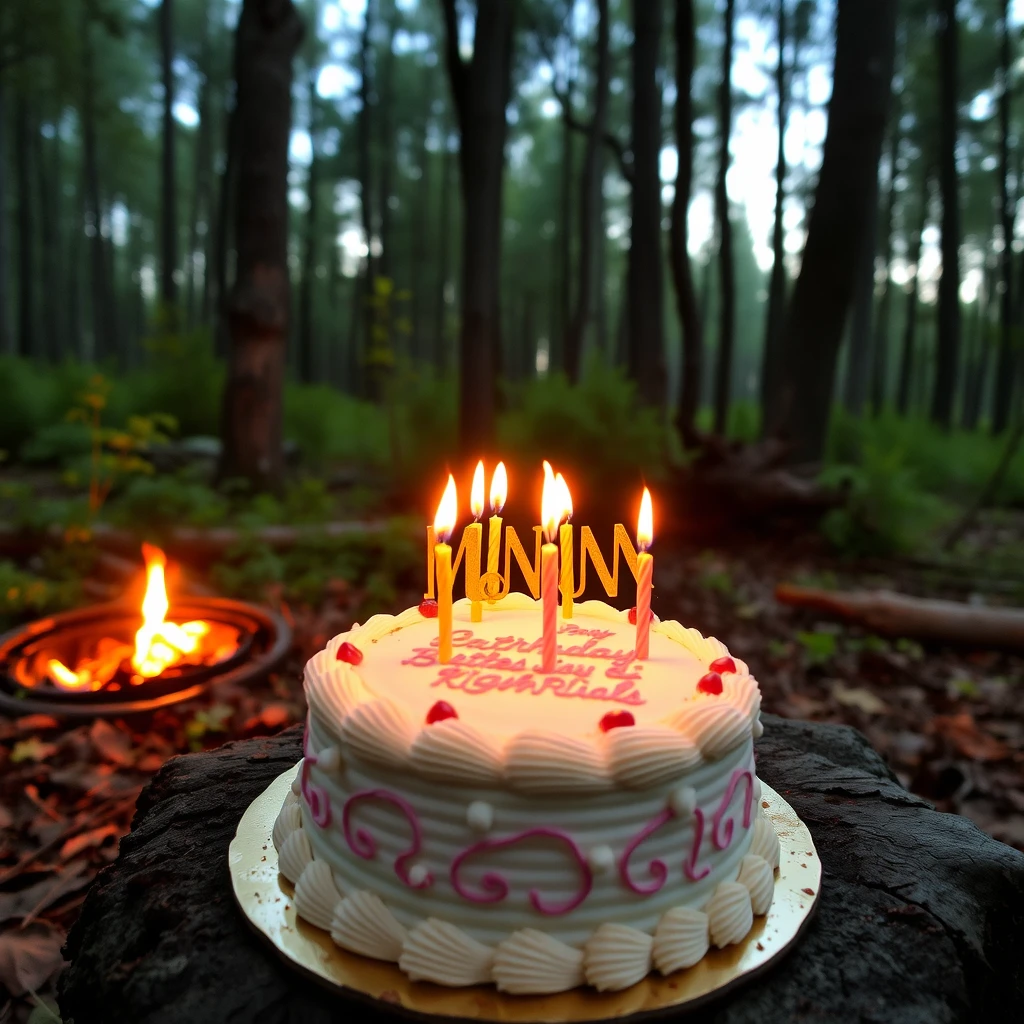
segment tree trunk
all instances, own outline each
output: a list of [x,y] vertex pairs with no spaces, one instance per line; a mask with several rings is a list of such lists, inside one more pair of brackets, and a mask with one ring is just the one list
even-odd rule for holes
[[171,313],[177,301],[177,288],[174,276],[177,265],[177,241],[175,131],[173,111],[174,96],[173,47],[173,0],[162,0],[159,19],[159,27],[163,100],[161,185],[161,282],[160,293],[167,313]]
[[423,71],[423,91],[424,107],[419,123],[415,149],[419,166],[420,176],[417,182],[415,205],[412,215],[412,228],[410,280],[411,302],[411,330],[410,343],[412,360],[418,364],[425,359],[423,318],[427,305],[424,299],[423,272],[429,255],[428,216],[431,205],[430,153],[427,147],[427,139],[434,98],[433,84],[435,71],[431,66]]
[[962,425],[966,430],[976,430],[979,421],[986,387],[988,368],[992,346],[989,331],[988,310],[992,273],[987,265],[983,271],[982,286],[976,299],[972,327],[972,344],[973,356],[967,361],[968,371],[964,394]]
[[106,226],[106,232],[102,239],[103,267],[103,285],[108,316],[108,339],[109,351],[118,369],[124,369],[127,365],[127,340],[119,316],[121,309],[117,295],[117,255],[113,237],[113,196],[102,207],[102,221]]
[[887,400],[888,382],[888,354],[891,304],[893,287],[891,277],[891,267],[893,252],[893,230],[897,191],[896,185],[898,164],[901,141],[899,96],[894,92],[891,101],[893,108],[891,118],[888,192],[883,235],[883,257],[885,273],[882,293],[879,300],[872,349],[870,392],[872,410],[877,415],[884,409]]
[[389,8],[386,21],[387,41],[383,56],[379,97],[379,160],[380,188],[379,205],[381,254],[378,273],[385,278],[394,279],[396,272],[394,255],[396,251],[392,227],[392,212],[390,203],[393,189],[393,170],[395,158],[395,103],[394,84],[395,62],[394,44],[399,20],[399,13],[396,0],[389,0]]
[[447,63],[461,135],[460,161],[463,220],[462,322],[460,335],[459,440],[465,454],[493,441],[496,410],[496,386],[501,348],[500,273],[502,224],[501,207],[505,141],[507,132],[506,109],[510,93],[514,6],[511,0],[491,0],[477,9],[472,59],[465,63],[459,52],[458,19],[455,0],[444,0]]
[[[585,331],[592,314],[595,278],[599,292],[603,291],[604,283],[602,277],[597,277],[598,263],[595,241],[602,226],[599,220],[603,185],[602,179],[604,138],[607,131],[610,78],[609,38],[610,34],[609,0],[596,0],[598,19],[594,66],[594,107],[586,138],[579,188],[579,242],[576,303],[565,334],[565,368],[570,380],[575,384],[579,380]],[[569,128],[565,124],[564,129],[568,140]]]
[[613,354],[610,350],[608,323],[608,269],[606,221],[606,202],[603,189],[606,164],[606,155],[604,147],[598,146],[596,178],[600,185],[597,194],[597,202],[593,213],[594,223],[595,274],[594,285],[595,296],[594,311],[596,348],[608,365],[613,363]]
[[47,159],[46,146],[41,130],[35,130],[32,135],[33,153],[37,176],[42,249],[42,279],[43,293],[49,299],[42,304],[43,342],[41,348],[42,354],[54,362],[62,356],[61,305],[52,299],[60,294],[59,256],[60,252],[59,219],[61,193],[60,188],[59,136],[55,123],[53,140],[49,147],[52,151],[52,160]]
[[451,181],[453,163],[450,142],[450,125],[446,114],[442,128],[443,145],[438,223],[438,243],[435,318],[432,358],[433,365],[438,372],[444,372],[448,365],[448,352],[446,324],[447,290],[450,273],[451,214],[450,209]]
[[784,363],[779,399],[769,433],[790,443],[789,456],[793,462],[818,461],[824,449],[838,352],[852,294],[877,177],[894,63],[896,5],[889,0],[862,0],[857,4],[838,4],[835,68],[823,156],[800,272],[791,301],[785,334]]
[[696,444],[696,417],[700,401],[703,353],[701,322],[688,247],[688,212],[692,189],[693,163],[693,115],[692,82],[695,65],[696,30],[694,0],[675,0],[675,76],[676,94],[674,124],[678,164],[670,232],[670,255],[673,278],[682,329],[682,365],[676,427],[685,446]]
[[24,358],[34,358],[39,354],[36,330],[36,312],[35,275],[32,169],[30,163],[32,152],[32,125],[26,96],[18,95],[15,108],[14,141],[15,171],[17,196],[18,260],[18,352]]
[[947,430],[951,426],[959,363],[960,331],[959,289],[960,285],[959,255],[960,235],[959,182],[956,158],[958,99],[959,50],[955,0],[938,0],[941,23],[938,35],[939,59],[939,180],[942,203],[941,237],[942,271],[938,287],[936,372],[931,407],[931,419]]
[[878,215],[877,211],[879,192],[876,170],[874,185],[869,203],[854,292],[848,358],[843,391],[843,402],[847,411],[856,416],[862,415],[867,401],[871,360],[871,334],[874,299],[875,256],[877,247],[878,225]]
[[235,223],[238,274],[227,306],[231,341],[224,395],[222,478],[242,477],[258,488],[279,487],[282,478],[281,421],[290,288],[287,258],[288,230],[288,156],[292,108],[292,61],[303,36],[303,25],[291,0],[244,0],[236,35],[236,108],[238,155],[238,187]]
[[[571,292],[571,252],[573,173],[573,133],[567,119],[563,119],[561,130],[562,134],[562,156],[560,169],[559,202],[559,224],[555,239],[557,267],[552,275],[553,293],[549,372],[559,370],[569,373],[566,339],[570,324]],[[578,376],[579,356],[577,352],[576,359]]]
[[299,378],[303,382],[309,384],[315,381],[313,321],[313,290],[316,272],[317,252],[319,161],[317,151],[318,140],[316,79],[318,69],[310,68],[308,72],[307,94],[310,111],[309,131],[311,146],[311,159],[307,174],[307,208],[304,255],[302,265],[299,300],[298,361]]
[[913,269],[909,288],[907,292],[906,312],[897,390],[897,412],[903,418],[909,410],[910,390],[914,367],[914,355],[918,314],[919,280],[919,267],[922,251],[922,239],[928,216],[930,199],[930,168],[926,166],[922,178],[922,191],[919,218],[912,238],[908,246],[908,255]]
[[14,354],[14,343],[8,316],[9,305],[9,275],[10,259],[7,208],[7,159],[6,155],[7,111],[3,75],[0,73],[0,354]]
[[[1003,287],[1000,304],[1000,345],[993,408],[992,428],[994,433],[1002,433],[1009,424],[1016,376],[1015,364],[1019,356],[1014,352],[1013,257],[1012,242],[1016,203],[1011,203],[1008,188],[1011,85],[1011,33],[1009,0],[1003,0],[1002,10],[1001,57],[999,113],[1000,136],[998,173],[1003,246],[1000,255],[1000,265]],[[1020,187],[1018,171],[1018,193]]]
[[[199,227],[201,219],[206,225],[204,238],[208,238],[210,233],[210,202],[211,105],[209,15],[204,6],[203,34],[198,69],[200,80],[197,107],[199,121],[197,130],[191,210],[189,221],[189,235],[187,259],[187,295],[186,300],[187,322],[190,328],[196,324],[197,304],[196,258],[201,246]],[[210,270],[209,262],[204,259],[203,266],[204,289]]]
[[364,23],[360,38],[358,69],[360,77],[360,107],[357,124],[357,171],[360,184],[360,208],[367,255],[363,264],[362,287],[357,304],[360,313],[352,358],[354,394],[366,395],[365,357],[370,338],[372,311],[369,303],[373,290],[373,282],[377,272],[374,253],[375,225],[372,182],[372,134],[371,65],[374,0],[367,0],[364,15]]
[[214,264],[207,278],[214,284],[207,296],[208,309],[214,319],[214,343],[215,353],[222,358],[227,356],[228,346],[227,302],[228,294],[228,262],[232,239],[231,225],[235,216],[238,169],[238,121],[236,96],[233,107],[225,114],[225,164],[220,178],[216,227],[213,249]]
[[663,308],[660,154],[662,140],[661,123],[661,88],[658,81],[663,17],[663,0],[631,0],[634,30],[633,53],[632,141],[633,163],[631,242],[628,258],[628,364],[630,376],[637,382],[641,399],[649,406],[662,409],[666,402]]
[[776,194],[772,240],[773,248],[773,264],[770,278],[761,371],[760,390],[762,413],[762,433],[766,429],[769,418],[769,410],[777,394],[780,369],[781,334],[786,298],[786,277],[783,221],[787,167],[784,141],[788,123],[788,90],[785,60],[785,46],[788,36],[786,10],[787,0],[777,0],[777,27],[778,55],[775,77],[777,100],[777,125]]
[[732,113],[731,74],[733,57],[735,0],[727,0],[724,15],[724,42],[722,52],[721,77],[718,94],[719,140],[719,157],[714,196],[716,221],[719,237],[719,330],[714,399],[714,431],[721,436],[726,433],[731,390],[734,340],[735,292],[732,228],[727,185],[727,173],[729,168]]

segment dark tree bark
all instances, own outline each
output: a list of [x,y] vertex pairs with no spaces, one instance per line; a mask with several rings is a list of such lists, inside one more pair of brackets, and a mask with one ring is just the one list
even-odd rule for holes
[[435,320],[432,344],[432,363],[439,372],[446,370],[448,365],[447,324],[447,306],[446,295],[450,274],[450,255],[451,221],[450,201],[452,186],[451,179],[454,162],[451,154],[449,120],[446,113],[442,126],[443,142],[438,224],[437,278],[435,288]]
[[313,292],[317,263],[318,193],[320,172],[318,152],[318,99],[316,91],[317,68],[310,68],[308,72],[307,92],[310,115],[309,131],[311,144],[311,159],[307,174],[307,209],[304,246],[299,295],[298,366],[300,380],[308,384],[316,379],[313,322]]
[[628,366],[630,376],[637,382],[641,399],[648,405],[663,409],[666,399],[664,337],[660,160],[661,142],[661,89],[658,78],[663,20],[663,0],[631,0],[634,33],[633,52],[632,140],[633,163],[631,240],[628,261]]
[[170,313],[177,301],[177,288],[174,276],[177,265],[177,239],[175,129],[173,111],[174,96],[173,49],[173,0],[162,0],[159,19],[159,28],[163,98],[161,185],[161,298]]
[[942,270],[938,288],[936,369],[931,406],[931,419],[948,430],[952,422],[960,350],[959,259],[960,234],[959,178],[956,162],[958,107],[959,49],[955,0],[938,0],[940,27],[938,34],[939,64],[939,141],[938,172],[942,205],[941,238]]
[[[43,294],[51,300],[42,302],[42,353],[46,358],[56,361],[61,357],[63,346],[61,315],[62,305],[52,299],[60,294],[60,280],[59,257],[60,253],[59,216],[61,201],[59,135],[55,125],[53,139],[48,148],[40,130],[33,131],[33,156],[38,184],[40,224],[40,238],[42,245],[41,263]],[[52,151],[48,159],[47,148]]]
[[8,286],[10,261],[7,208],[7,160],[6,149],[7,121],[7,109],[3,77],[0,73],[0,354],[11,354],[14,350],[8,312],[10,307]]
[[909,407],[911,383],[913,377],[919,298],[919,267],[922,250],[922,236],[927,223],[930,202],[931,170],[926,166],[923,175],[919,217],[912,237],[908,245],[908,258],[913,269],[910,284],[906,296],[906,311],[897,389],[896,409],[901,417],[907,414]]
[[[594,88],[593,111],[586,136],[582,167],[579,180],[579,242],[576,301],[565,335],[565,369],[573,384],[579,381],[584,335],[592,315],[595,279],[599,294],[604,290],[603,276],[598,275],[597,247],[600,243],[599,233],[603,230],[602,184],[604,136],[607,132],[610,78],[609,38],[610,34],[609,0],[597,0],[598,25],[594,56]],[[564,129],[568,146],[569,128],[565,124]]]
[[1011,28],[1009,18],[1010,0],[1003,0],[1002,17],[999,116],[1000,134],[998,175],[1003,246],[1000,255],[1000,268],[1003,286],[1000,302],[1000,344],[994,396],[992,428],[994,433],[1002,433],[1009,424],[1016,376],[1015,363],[1019,357],[1014,350],[1013,255],[1011,244],[1016,203],[1011,203],[1009,192],[1009,149],[1011,86]]
[[26,97],[22,93],[16,100],[13,144],[17,195],[18,281],[18,352],[24,359],[38,356],[38,343],[36,329],[37,309],[36,311],[34,236],[33,170],[31,164],[33,127]]
[[396,273],[394,256],[396,251],[392,226],[392,212],[390,202],[393,190],[393,172],[395,157],[395,94],[394,85],[395,63],[394,41],[399,25],[399,10],[395,0],[389,0],[389,8],[386,20],[387,40],[382,62],[379,101],[379,157],[380,191],[379,202],[381,254],[378,273],[385,278],[394,279]]
[[722,51],[721,78],[718,91],[719,157],[714,195],[715,213],[719,242],[719,331],[714,393],[714,431],[723,436],[726,431],[731,392],[735,323],[735,288],[732,228],[727,185],[727,173],[729,169],[732,109],[731,76],[734,42],[735,0],[726,0],[724,16],[724,41]]
[[894,60],[896,5],[890,0],[861,0],[859,4],[840,3],[838,8],[834,78],[822,163],[800,273],[794,289],[785,332],[784,363],[777,406],[770,410],[771,434],[788,442],[791,461],[817,461],[823,453],[839,347],[854,288],[857,264],[867,226],[885,129]]
[[670,259],[682,330],[682,365],[676,427],[685,446],[696,444],[696,416],[700,401],[703,355],[702,327],[688,246],[687,218],[692,189],[693,165],[693,116],[692,81],[695,65],[696,30],[694,0],[675,0],[675,73],[676,95],[674,122],[678,164],[670,232]]
[[891,276],[893,229],[897,195],[896,182],[901,140],[899,96],[894,92],[891,101],[893,107],[891,117],[889,165],[890,169],[883,235],[883,256],[885,275],[876,316],[871,361],[870,395],[872,410],[876,415],[884,409],[887,401],[888,379],[888,353],[891,305],[893,288]]
[[858,416],[863,414],[868,395],[871,358],[871,333],[874,305],[875,261],[878,231],[878,216],[877,211],[879,190],[876,170],[874,185],[866,214],[866,225],[859,258],[854,293],[849,339],[849,351],[843,390],[843,403],[848,412]]
[[289,314],[290,285],[287,261],[288,223],[287,179],[289,138],[292,120],[292,61],[303,36],[303,25],[291,0],[244,0],[236,35],[236,106],[238,157],[238,188],[235,223],[238,274],[227,306],[231,341],[223,408],[223,457],[219,472],[222,478],[241,477],[257,488],[279,487],[283,470],[281,443],[282,399]]
[[786,7],[787,0],[777,0],[777,31],[778,53],[775,76],[778,130],[777,136],[776,191],[772,240],[773,262],[769,286],[760,382],[760,393],[763,418],[762,431],[768,426],[766,412],[777,389],[780,369],[781,332],[786,300],[786,278],[783,222],[787,165],[784,142],[788,123],[788,109],[789,91],[787,81],[785,58],[785,47],[788,37]]
[[213,248],[213,266],[208,276],[212,286],[208,295],[208,307],[214,318],[214,341],[216,354],[221,357],[227,357],[228,344],[227,300],[228,296],[228,261],[232,240],[232,223],[235,215],[238,170],[238,122],[236,97],[230,110],[225,113],[225,160],[219,183],[216,227]]
[[460,162],[463,221],[462,318],[459,351],[459,440],[465,453],[476,450],[493,440],[496,409],[496,387],[501,349],[500,272],[502,226],[501,206],[505,143],[507,132],[506,109],[510,93],[514,8],[513,0],[491,0],[477,8],[472,59],[468,63],[460,56],[456,5],[455,0],[443,0],[446,34],[446,57],[454,105],[461,133]]

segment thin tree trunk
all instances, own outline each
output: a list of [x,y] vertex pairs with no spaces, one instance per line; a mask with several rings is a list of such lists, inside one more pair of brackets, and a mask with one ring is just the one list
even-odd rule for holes
[[80,273],[81,267],[81,245],[84,232],[84,191],[80,175],[72,206],[71,228],[68,235],[66,291],[67,299],[67,316],[66,320],[67,340],[67,351],[75,358],[84,361],[87,355],[83,344],[84,338],[82,328],[82,302]]
[[362,290],[358,303],[362,330],[356,335],[356,348],[353,354],[352,368],[354,372],[353,382],[355,394],[366,394],[366,377],[364,363],[372,325],[372,312],[370,304],[377,268],[374,254],[375,226],[372,183],[372,139],[371,64],[374,0],[367,0],[364,15],[364,23],[360,38],[358,69],[360,77],[360,108],[357,124],[357,165],[360,188],[361,217],[366,248],[366,255],[363,267]]
[[776,195],[772,238],[773,262],[770,278],[760,381],[763,433],[769,420],[768,411],[777,392],[780,369],[781,332],[786,300],[786,279],[783,223],[787,166],[784,141],[788,123],[788,91],[785,60],[785,47],[788,36],[786,10],[787,0],[777,0],[777,29],[778,55],[775,77],[777,101],[777,124]]
[[789,442],[789,457],[793,462],[818,461],[824,450],[838,351],[853,292],[857,263],[867,228],[886,123],[894,61],[896,5],[889,0],[862,0],[857,4],[838,4],[835,66],[823,157],[799,276],[793,292],[785,334],[784,364],[778,405],[769,434]]
[[923,175],[919,219],[908,247],[908,255],[913,269],[909,288],[907,292],[906,311],[898,380],[896,405],[898,414],[902,417],[909,411],[910,389],[913,376],[919,299],[919,268],[922,251],[922,239],[928,216],[930,200],[930,169],[926,165]]
[[177,241],[175,131],[173,111],[174,95],[173,48],[173,0],[162,0],[159,19],[159,28],[163,98],[161,183],[161,298],[170,315],[177,301],[177,288],[174,274],[177,267]]
[[1002,433],[1009,424],[1016,376],[1015,363],[1019,357],[1014,351],[1013,259],[1012,240],[1016,203],[1011,203],[1009,192],[1009,151],[1011,84],[1011,33],[1009,0],[1003,0],[1002,15],[999,121],[1000,129],[998,174],[1003,246],[1000,255],[1000,267],[1003,286],[1000,304],[1000,345],[993,406],[992,428],[994,433]]
[[735,0],[726,0],[724,19],[725,36],[722,52],[721,77],[718,94],[719,140],[719,156],[715,192],[715,214],[719,237],[719,330],[714,399],[714,431],[723,436],[726,432],[731,392],[735,323],[735,286],[732,229],[727,182],[727,173],[729,168],[732,113],[731,75],[733,56],[735,9]]
[[393,170],[395,158],[395,92],[394,87],[395,61],[394,42],[399,23],[399,11],[395,0],[388,0],[390,4],[386,21],[387,33],[387,42],[382,61],[379,116],[379,158],[380,192],[379,201],[381,254],[378,271],[381,276],[393,280],[396,274],[395,247],[392,224],[391,200],[393,189]]
[[952,424],[954,400],[959,363],[960,331],[959,289],[960,285],[959,255],[960,237],[959,178],[956,161],[958,106],[959,50],[955,0],[938,0],[941,24],[938,36],[939,58],[939,180],[942,203],[941,237],[942,271],[938,287],[936,369],[931,407],[931,420],[948,429]]
[[843,391],[843,403],[848,412],[856,416],[862,415],[868,396],[871,355],[871,332],[874,303],[874,283],[878,228],[878,214],[877,210],[879,191],[876,171],[874,185],[866,214],[865,230],[855,285],[849,342],[849,351]]
[[6,154],[7,112],[3,75],[0,75],[0,354],[14,354],[14,344],[8,314],[10,306],[8,283],[10,262],[7,209],[7,158]]
[[[210,235],[209,196],[211,135],[211,109],[209,17],[204,7],[204,26],[199,61],[200,82],[197,109],[199,119],[196,138],[192,200],[189,222],[189,237],[186,264],[186,281],[187,285],[186,308],[187,322],[190,328],[196,324],[197,304],[196,258],[200,248],[200,220],[206,223],[206,236]],[[204,285],[209,272],[209,264],[204,260],[203,267]]]
[[281,447],[283,387],[289,315],[290,284],[287,260],[288,232],[288,154],[292,115],[292,62],[303,35],[302,23],[291,0],[244,0],[236,35],[238,183],[235,224],[237,275],[228,304],[231,343],[224,394],[222,478],[244,477],[254,488],[280,487],[284,468]]
[[676,97],[674,122],[678,164],[670,232],[670,249],[671,265],[682,330],[682,360],[680,390],[676,424],[684,445],[691,446],[697,441],[696,419],[700,398],[703,355],[703,341],[691,260],[688,251],[688,213],[692,189],[693,161],[693,123],[692,79],[694,74],[696,35],[694,0],[675,0],[675,73]]
[[310,113],[310,123],[311,159],[307,174],[307,212],[305,230],[305,244],[301,275],[299,301],[298,359],[300,380],[308,384],[316,380],[313,323],[313,291],[316,272],[317,254],[319,159],[317,150],[318,142],[316,78],[316,69],[310,68],[308,74],[307,90]]
[[450,125],[446,114],[442,128],[443,144],[438,226],[437,278],[435,293],[435,320],[432,355],[433,366],[440,372],[444,372],[448,367],[446,328],[446,294],[450,273],[450,249],[451,223],[450,200],[453,162],[450,143]]
[[[565,335],[565,369],[571,382],[579,382],[584,335],[592,314],[595,279],[598,269],[595,239],[600,246],[599,232],[603,229],[599,221],[602,192],[603,147],[607,126],[610,80],[609,36],[610,32],[608,0],[597,0],[598,25],[594,59],[594,108],[586,136],[579,188],[579,242],[576,301]],[[604,279],[597,277],[598,294],[603,293]],[[566,145],[569,145],[569,127],[565,124]]]
[[46,145],[41,131],[37,129],[32,136],[34,159],[37,177],[42,249],[42,276],[43,294],[49,299],[42,303],[42,355],[53,361],[59,360],[62,353],[60,314],[61,304],[53,300],[60,292],[59,256],[60,252],[59,225],[58,220],[60,207],[59,137],[55,130],[54,138],[49,147],[52,151],[52,160],[47,160]]
[[132,338],[135,344],[135,349],[138,350],[138,342],[145,336],[146,326],[146,317],[145,298],[142,285],[142,273],[144,248],[139,215],[129,214],[128,233],[128,256],[131,268],[131,284]]
[[888,192],[883,235],[883,256],[885,275],[876,317],[871,366],[871,407],[876,415],[884,409],[887,401],[888,379],[888,354],[891,304],[893,287],[891,277],[893,231],[897,193],[897,171],[901,141],[899,96],[894,92],[891,101],[893,108],[891,118]]
[[[571,278],[572,269],[571,254],[573,171],[573,132],[564,118],[562,124],[562,155],[560,171],[559,200],[559,223],[555,238],[555,252],[556,266],[552,277],[553,293],[549,372],[560,370],[568,373],[566,335],[569,331],[572,287]],[[577,377],[579,359],[577,354]],[[567,93],[571,95],[571,86]]]
[[17,194],[18,274],[18,352],[24,358],[34,358],[39,355],[36,325],[35,261],[34,248],[33,197],[31,157],[32,153],[32,124],[26,96],[18,95],[15,108],[14,141],[15,171]]
[[593,213],[594,225],[593,229],[595,254],[594,287],[595,296],[594,309],[595,333],[595,347],[609,366],[613,363],[613,353],[609,350],[608,309],[608,269],[606,221],[606,202],[603,188],[606,164],[606,156],[604,147],[599,146],[597,153],[597,165],[596,178],[599,184],[597,192],[597,202]]
[[663,19],[663,0],[631,0],[634,32],[633,51],[633,95],[632,99],[633,165],[631,239],[628,261],[628,365],[631,378],[637,382],[641,399],[649,406],[663,410],[667,396],[664,346],[660,158],[661,142],[661,89],[658,79]]
[[501,207],[505,141],[507,133],[506,109],[510,93],[514,6],[511,0],[491,0],[477,8],[472,59],[468,63],[460,56],[456,0],[444,0],[447,66],[461,134],[460,161],[463,220],[462,319],[459,350],[459,440],[465,454],[493,441],[501,347],[500,272],[502,226]]
[[118,301],[116,248],[113,237],[113,197],[102,206],[102,222],[107,228],[102,240],[102,248],[104,264],[103,273],[103,284],[106,307],[108,311],[108,340],[111,354],[118,368],[125,368],[128,363],[128,353],[123,325],[118,319],[121,307]]
[[432,85],[434,68],[426,68],[423,77],[423,96],[426,104],[418,126],[418,136],[415,147],[419,166],[420,176],[417,182],[415,206],[412,215],[413,236],[411,246],[410,290],[412,294],[411,305],[411,331],[410,342],[412,359],[418,364],[424,360],[424,332],[422,320],[427,306],[424,300],[423,273],[428,257],[428,214],[431,204],[430,154],[426,143],[434,96]]
[[988,307],[992,274],[990,269],[986,266],[979,295],[976,300],[972,326],[972,344],[973,356],[968,362],[967,384],[965,388],[962,424],[965,430],[976,430],[979,421],[985,392],[992,345],[989,338]]

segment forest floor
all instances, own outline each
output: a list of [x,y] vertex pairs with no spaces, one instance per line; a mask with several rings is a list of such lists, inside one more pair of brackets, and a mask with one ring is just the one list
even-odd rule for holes
[[[702,550],[659,548],[655,610],[720,638],[752,667],[763,689],[763,709],[786,717],[851,724],[864,732],[906,786],[943,809],[966,815],[999,840],[1024,850],[1024,657],[921,644],[911,639],[887,640],[775,602],[774,587],[784,581],[832,587],[885,587],[909,594],[983,602],[1021,601],[1012,580],[979,580],[921,560],[851,561],[837,558],[815,534],[788,541],[749,538]],[[245,737],[271,734],[303,719],[302,665],[330,636],[348,627],[360,596],[339,579],[319,607],[288,606],[278,592],[267,595],[294,625],[295,645],[284,669],[256,687],[227,689],[145,716],[118,720],[62,721],[38,713],[19,718],[0,717],[0,987],[0,1021],[54,1021],[53,983],[61,963],[60,948],[96,873],[116,857],[118,839],[129,830],[136,798],[151,774],[173,755]],[[1024,543],[1024,514],[983,517],[967,543],[981,549]],[[399,607],[417,602],[419,592],[401,589]]]

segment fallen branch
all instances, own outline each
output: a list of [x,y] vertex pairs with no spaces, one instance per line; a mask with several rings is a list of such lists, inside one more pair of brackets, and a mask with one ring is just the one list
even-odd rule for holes
[[916,598],[885,590],[867,591],[828,591],[783,583],[776,586],[775,597],[782,604],[813,609],[833,617],[859,623],[879,634],[930,640],[979,648],[1024,651],[1024,609],[976,606],[952,601]]

